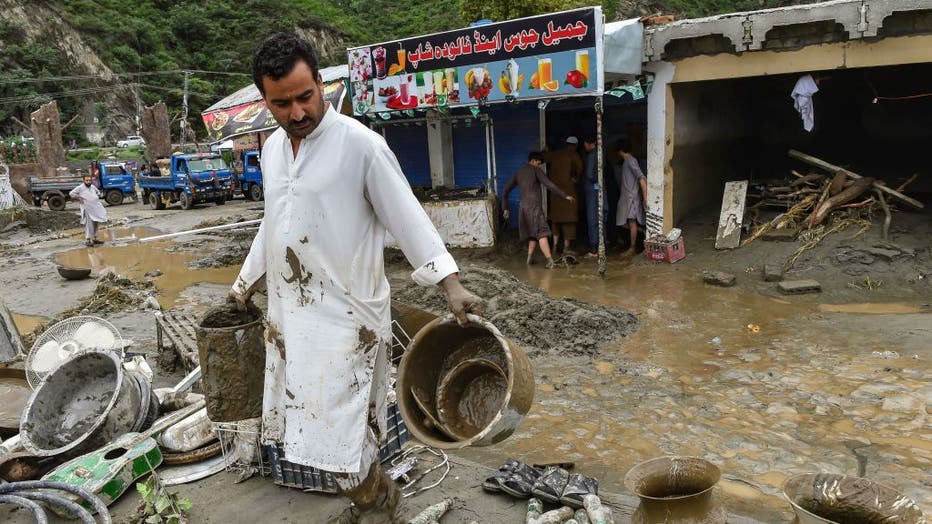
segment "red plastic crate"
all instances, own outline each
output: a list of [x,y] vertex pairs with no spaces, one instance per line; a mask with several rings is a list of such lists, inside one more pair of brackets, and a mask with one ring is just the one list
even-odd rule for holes
[[654,261],[665,261],[673,263],[685,257],[685,249],[683,237],[682,236],[673,242],[649,240],[645,240],[645,254],[648,259]]

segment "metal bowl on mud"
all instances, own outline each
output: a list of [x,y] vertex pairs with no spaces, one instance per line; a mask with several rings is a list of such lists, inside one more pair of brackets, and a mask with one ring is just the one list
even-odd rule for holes
[[624,481],[626,488],[637,495],[641,502],[634,514],[632,521],[636,524],[662,522],[676,522],[686,524],[725,524],[727,517],[725,510],[713,489],[721,478],[721,471],[716,465],[702,458],[681,456],[667,456],[652,459],[638,464],[629,470],[625,476]]
[[91,268],[73,268],[61,266],[58,266],[58,271],[60,275],[64,278],[68,280],[81,280],[89,277],[91,272]]
[[792,506],[800,524],[921,524],[926,522],[921,511],[915,502],[895,490],[868,479],[837,474],[822,473],[814,474],[810,473],[793,476],[784,482],[783,493]]
[[[398,404],[408,430],[421,441],[431,446],[445,449],[490,445],[502,441],[513,433],[530,410],[534,393],[534,379],[530,362],[524,350],[502,335],[493,324],[475,315],[469,315],[469,323],[461,328],[452,316],[436,319],[421,328],[406,350],[399,366],[396,390]],[[441,420],[442,429],[434,426]]]
[[[87,350],[62,363],[42,380],[27,403],[20,426],[20,433],[24,447],[39,457],[56,456],[71,458],[102,447],[115,437],[132,430],[136,425],[144,395],[134,377],[124,371],[120,357],[113,352],[101,350]],[[145,395],[145,403],[149,403],[149,395]]]

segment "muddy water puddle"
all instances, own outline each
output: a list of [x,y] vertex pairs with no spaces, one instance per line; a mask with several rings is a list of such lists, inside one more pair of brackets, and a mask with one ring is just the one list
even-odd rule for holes
[[161,240],[145,243],[131,243],[122,242],[161,234],[158,230],[150,228],[117,228],[105,231],[109,236],[104,240],[109,242],[94,248],[82,248],[60,253],[54,258],[57,264],[72,267],[90,267],[95,275],[108,271],[114,271],[134,279],[145,278],[147,273],[162,272],[152,278],[158,290],[158,299],[162,307],[166,309],[185,302],[181,295],[182,291],[195,284],[202,283],[231,284],[238,274],[239,266],[200,269],[190,268],[188,264],[197,258],[197,253],[167,250],[174,245],[171,240]]
[[680,270],[675,266],[611,267],[605,281],[595,276],[593,265],[551,271],[514,264],[504,269],[554,295],[620,306],[637,314],[641,324],[635,333],[592,359],[549,357],[535,361],[538,388],[533,409],[518,432],[500,445],[500,452],[532,461],[575,460],[577,469],[618,487],[625,472],[638,462],[665,454],[696,455],[720,465],[725,476],[720,485],[730,508],[765,521],[785,520],[791,511],[780,495],[783,480],[792,474],[823,471],[856,475],[862,467],[866,476],[900,489],[932,514],[927,472],[932,468],[932,405],[932,373],[928,365],[932,347],[921,354],[899,354],[898,333],[878,322],[876,330],[851,331],[844,326],[888,317],[854,314],[877,311],[886,315],[914,314],[914,322],[932,326],[932,315],[915,315],[924,309],[906,304],[844,305],[826,308],[809,297],[770,298],[736,288],[724,289],[704,285],[694,271]]

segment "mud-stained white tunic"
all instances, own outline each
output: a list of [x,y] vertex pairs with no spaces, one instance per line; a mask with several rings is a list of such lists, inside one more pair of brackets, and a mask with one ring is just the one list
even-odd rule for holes
[[80,204],[81,216],[80,224],[85,224],[89,220],[100,223],[108,221],[108,214],[100,199],[101,195],[100,190],[93,184],[89,187],[81,183],[69,192],[69,196],[73,199],[79,197],[83,199]]
[[284,130],[274,131],[262,149],[261,162],[265,193],[265,216],[233,289],[242,293],[266,275],[269,303],[263,419],[263,440],[284,442],[285,456],[289,461],[335,472],[358,472],[369,413],[385,432],[385,399],[389,368],[386,352],[391,338],[389,285],[384,273],[383,250],[387,230],[391,233],[416,271],[412,275],[416,282],[431,286],[458,269],[431,221],[411,191],[395,157],[381,136],[329,107],[316,130],[303,140],[296,155]]

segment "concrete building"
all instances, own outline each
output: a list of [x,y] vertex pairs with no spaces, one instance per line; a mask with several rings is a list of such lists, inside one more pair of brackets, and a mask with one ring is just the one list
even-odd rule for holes
[[[795,148],[868,175],[893,181],[919,171],[929,174],[927,153],[932,137],[932,0],[838,0],[830,2],[685,20],[645,30],[644,69],[655,76],[647,107],[648,221],[650,233],[669,230],[691,214],[711,207],[718,213],[724,181],[784,177],[794,165],[787,156],[787,149]],[[811,73],[818,81],[819,92],[814,96],[815,128],[806,132],[790,96],[799,77]],[[932,177],[926,175],[910,187],[914,190],[932,191]]]

